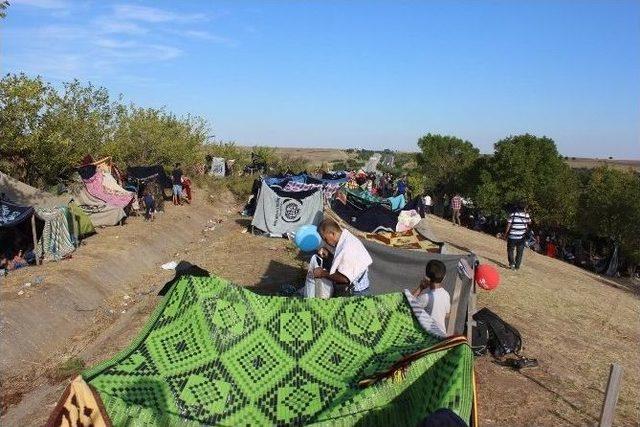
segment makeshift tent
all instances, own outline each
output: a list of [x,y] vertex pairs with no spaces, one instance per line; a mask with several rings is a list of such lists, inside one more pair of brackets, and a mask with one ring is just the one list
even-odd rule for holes
[[263,180],[255,211],[252,226],[272,236],[282,236],[288,233],[293,233],[299,226],[307,224],[317,224],[322,220],[323,200],[322,193],[318,190],[312,190],[304,192],[288,192],[270,187]]
[[[32,243],[32,247],[36,248],[37,240],[37,232],[35,212],[34,208],[29,206],[21,206],[5,199],[0,199],[0,233],[1,238],[7,230],[14,233],[18,236],[25,236],[25,244],[26,242],[26,236],[30,236]],[[11,249],[15,252],[21,250],[28,249],[28,246],[22,247],[15,247],[15,238],[11,237],[9,242],[6,242]],[[36,251],[36,263],[39,263],[39,257]],[[3,247],[3,252],[8,248]],[[27,225],[30,221],[30,227]],[[6,255],[3,253],[1,255]]]
[[68,206],[71,217],[74,218],[77,223],[77,229],[79,236],[86,236],[94,233],[95,229],[90,217],[84,210],[74,202],[70,202]]
[[213,157],[211,160],[210,170],[209,171],[209,175],[220,177],[224,177],[225,175],[225,158]]
[[170,189],[172,187],[172,183],[170,179],[166,174],[164,168],[160,165],[153,166],[136,166],[127,168],[127,178],[141,182],[144,182],[150,179],[155,178],[162,186],[162,188],[166,188]]
[[70,385],[51,415],[48,425],[237,425],[370,425],[374,426],[415,425],[436,410],[446,407],[471,425],[475,422],[475,394],[472,351],[463,338],[442,341],[422,330],[402,293],[368,297],[336,298],[325,300],[261,296],[217,278],[183,277],[174,284],[132,345],[113,358],[85,372]]
[[67,194],[56,196],[37,189],[10,177],[0,172],[0,184],[5,197],[20,205],[35,207],[35,217],[41,221],[37,228],[36,235],[37,242],[34,246],[34,251],[39,259],[50,261],[62,259],[74,251],[78,243],[78,239],[93,233],[94,229],[85,213],[72,203],[70,204],[71,196]]
[[350,226],[343,221],[331,210],[327,208],[324,215],[334,220],[342,227],[347,229],[361,240],[374,261],[369,268],[369,277],[372,294],[382,294],[415,288],[424,277],[426,264],[433,259],[441,260],[445,265],[447,270],[443,285],[452,298],[450,322],[447,328],[448,335],[466,333],[470,337],[471,328],[466,324],[475,312],[475,299],[474,270],[477,258],[473,253],[452,255],[437,253],[443,248],[443,242],[438,242],[428,227],[427,220],[423,220],[411,233],[364,233]]
[[122,219],[126,218],[126,214],[122,207],[110,206],[103,201],[92,196],[87,190],[80,176],[77,174],[73,176],[69,185],[69,192],[74,201],[89,218],[92,225],[96,227],[105,226],[113,226],[119,224]]
[[22,206],[6,200],[0,200],[0,227],[13,227],[32,217],[34,213],[34,208],[29,206]]
[[73,233],[69,228],[69,222],[70,214],[67,207],[58,206],[53,208],[35,208],[36,216],[45,223],[36,248],[36,252],[42,260],[49,261],[58,261],[70,255],[75,249],[74,241],[72,237]]
[[103,171],[97,170],[94,175],[87,179],[83,178],[87,192],[94,197],[104,202],[109,205],[124,208],[131,204],[135,198],[135,194],[125,190],[119,186],[111,174]]

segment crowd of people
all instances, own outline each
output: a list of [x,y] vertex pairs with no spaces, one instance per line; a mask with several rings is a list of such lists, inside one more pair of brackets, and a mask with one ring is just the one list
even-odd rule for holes
[[609,275],[618,275],[627,267],[623,260],[619,260],[616,255],[616,245],[613,240],[591,239],[572,237],[567,233],[560,230],[549,230],[536,227],[527,207],[523,202],[516,203],[510,208],[507,217],[487,216],[474,207],[472,201],[464,198],[456,192],[451,198],[446,193],[439,199],[432,197],[425,193],[422,197],[425,205],[429,211],[444,218],[450,218],[452,223],[490,234],[507,242],[507,260],[511,269],[518,270],[521,266],[524,254],[526,249],[579,266],[592,271]]

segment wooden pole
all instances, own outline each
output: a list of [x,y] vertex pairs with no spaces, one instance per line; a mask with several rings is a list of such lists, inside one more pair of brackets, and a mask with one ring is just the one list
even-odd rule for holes
[[601,427],[609,427],[613,425],[615,410],[620,390],[622,373],[622,368],[619,364],[615,363],[610,366],[610,373],[605,394],[605,397],[601,413],[599,425]]
[[36,265],[40,265],[40,259],[37,244],[36,222],[35,219],[35,210],[31,218],[31,223],[32,235],[34,247],[34,252],[36,260]]
[[79,216],[76,216],[68,207],[70,215],[72,219],[74,238],[74,244],[76,248],[79,247],[79,232],[78,230]]
[[462,282],[460,278],[456,275],[455,285],[451,301],[450,313],[446,332],[447,336],[455,335],[455,330],[456,322],[459,310],[459,305],[462,286]]

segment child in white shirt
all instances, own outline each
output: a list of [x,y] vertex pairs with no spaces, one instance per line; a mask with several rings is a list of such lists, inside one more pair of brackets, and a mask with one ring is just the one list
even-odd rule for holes
[[436,260],[432,260],[427,263],[425,271],[425,276],[417,287],[410,293],[415,297],[417,301],[434,320],[442,332],[446,332],[446,318],[449,314],[450,310],[451,302],[449,293],[442,287],[442,282],[446,274],[446,266],[440,261]]

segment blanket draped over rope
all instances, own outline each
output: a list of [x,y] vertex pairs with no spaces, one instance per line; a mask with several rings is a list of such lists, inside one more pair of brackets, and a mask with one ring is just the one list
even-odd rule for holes
[[49,425],[80,425],[73,420],[99,420],[116,425],[331,425],[414,425],[438,408],[449,408],[465,420],[471,420],[474,403],[473,355],[465,340],[460,338],[443,341],[421,329],[403,295],[399,293],[368,297],[335,298],[328,300],[261,296],[219,278],[183,277],[173,285],[140,334],[129,347],[114,358],[87,371],[70,386],[49,419]]
[[100,171],[97,171],[93,176],[87,179],[83,179],[87,190],[90,195],[103,201],[109,205],[123,208],[130,204],[134,198],[134,194],[121,188],[117,184],[113,185],[113,177],[109,175],[110,180],[104,178],[108,176]]
[[57,261],[67,256],[75,250],[72,235],[69,228],[69,223],[68,210],[66,207],[42,208],[35,208],[37,218],[44,220],[44,225],[37,249],[42,259],[49,261]]

